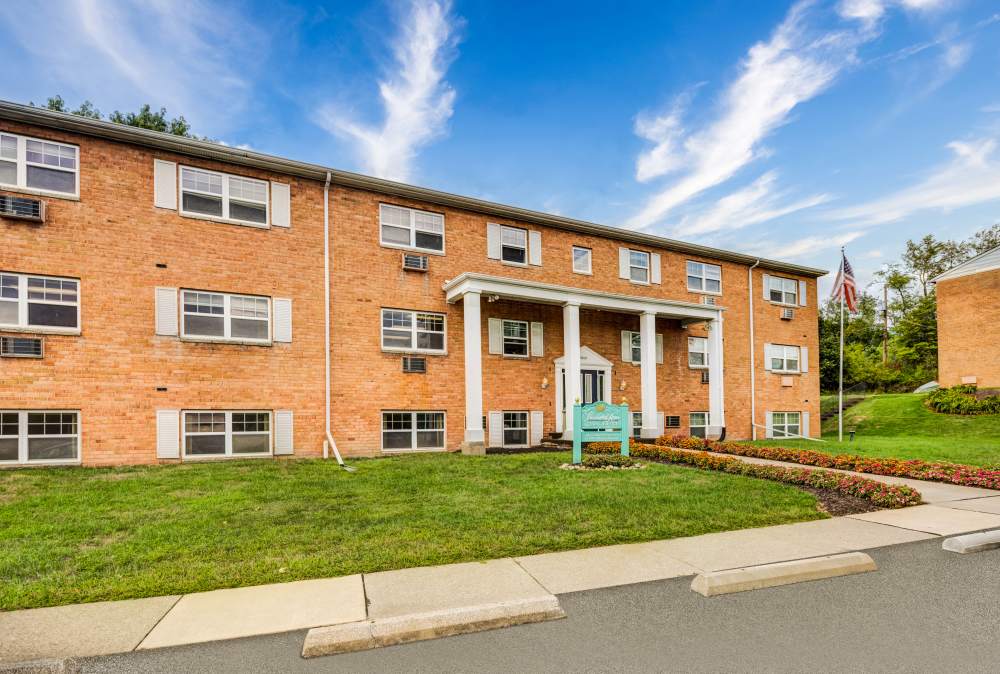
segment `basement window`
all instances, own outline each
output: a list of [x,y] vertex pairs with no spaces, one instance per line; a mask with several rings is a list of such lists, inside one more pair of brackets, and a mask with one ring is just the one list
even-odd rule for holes
[[417,451],[441,450],[445,448],[445,413],[436,411],[387,411],[382,413],[382,450],[387,452],[412,450]]
[[691,412],[689,415],[689,433],[691,437],[705,438],[707,434],[707,430],[709,419],[709,412]]
[[76,462],[79,457],[79,411],[14,411],[2,410],[0,414],[0,464],[44,464]]
[[205,457],[242,456],[267,455],[271,453],[271,424],[269,411],[184,411],[184,457],[196,458]]

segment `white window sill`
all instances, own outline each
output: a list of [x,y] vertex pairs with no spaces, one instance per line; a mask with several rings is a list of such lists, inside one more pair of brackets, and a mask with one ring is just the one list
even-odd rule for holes
[[633,285],[645,286],[649,286],[653,284],[647,281],[639,281],[631,279],[629,279],[629,282]]
[[80,201],[79,195],[41,189],[0,184],[0,190],[39,196],[57,198],[70,201]]
[[515,267],[522,268],[526,268],[530,266],[527,262],[523,263],[511,261],[500,259],[501,264],[505,266]]
[[[178,212],[181,217],[219,223],[248,227],[258,229],[271,229],[270,225],[266,223],[255,223],[251,222],[206,215],[182,211],[179,210]],[[165,209],[169,211],[174,209]]]
[[21,462],[0,462],[0,469],[30,468],[36,466],[74,466],[82,464],[80,459],[69,459],[65,460],[53,460]]
[[393,355],[401,354],[402,355],[438,356],[446,356],[448,355],[447,351],[412,349],[392,348],[382,347],[382,352]]
[[0,332],[9,332],[37,334],[56,335],[77,336],[81,335],[81,330],[78,328],[39,327],[24,327],[0,325]]
[[774,374],[783,376],[794,375],[799,375],[804,374],[800,371],[791,371],[773,370],[773,369],[769,371]]
[[421,254],[426,254],[440,256],[445,256],[444,250],[439,251],[430,249],[425,249],[406,245],[389,243],[380,241],[380,247],[411,252]]
[[594,276],[592,271],[583,271],[574,269],[573,272],[574,273],[582,275]]
[[803,305],[796,303],[788,303],[775,301],[769,299],[768,302],[772,305],[782,307],[799,308]]
[[504,359],[521,360],[526,360],[530,359],[531,355],[524,355],[504,354],[500,354]]
[[701,295],[706,295],[718,297],[722,297],[722,291],[713,291],[701,290],[688,287],[687,289],[689,292]]
[[273,454],[254,453],[252,454],[214,455],[198,456],[190,456],[184,455],[180,458],[186,462],[206,462],[232,460],[247,459],[263,459],[272,458]]
[[181,336],[179,341],[187,343],[222,344],[248,346],[257,346],[268,347],[273,346],[273,341],[241,340],[225,339],[223,338],[215,339],[203,337]]
[[447,450],[443,447],[438,448],[416,448],[394,449],[380,449],[381,453],[389,455],[420,453],[427,453],[444,452]]
[[707,365],[700,366],[696,365],[690,365],[689,363],[689,369],[694,370],[703,371],[708,370],[711,368]]

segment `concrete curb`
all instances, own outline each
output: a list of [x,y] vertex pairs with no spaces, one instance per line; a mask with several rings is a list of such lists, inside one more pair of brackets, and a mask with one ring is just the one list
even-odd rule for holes
[[309,658],[370,649],[417,641],[563,618],[565,614],[556,598],[552,597],[507,602],[384,618],[311,629],[307,634],[303,646],[302,657]]
[[789,561],[701,574],[695,577],[691,585],[692,590],[707,597],[847,575],[878,570],[875,562],[866,554],[858,552]]
[[0,674],[76,674],[81,671],[78,663],[72,659],[40,659],[31,661],[12,663],[0,664]]
[[943,550],[962,554],[966,554],[980,552],[1000,548],[1000,529],[991,531],[970,534],[949,538],[943,541],[942,546]]

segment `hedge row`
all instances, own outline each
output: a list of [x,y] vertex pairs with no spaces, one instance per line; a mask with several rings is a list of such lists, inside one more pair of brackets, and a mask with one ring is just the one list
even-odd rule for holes
[[657,445],[790,462],[823,468],[831,468],[878,475],[901,477],[1000,490],[1000,470],[967,465],[941,462],[929,462],[916,459],[912,460],[844,455],[835,456],[815,451],[783,447],[759,446],[736,442],[718,442],[685,436],[664,436],[656,440]]
[[967,415],[1000,414],[1000,396],[992,395],[980,398],[975,397],[976,387],[967,385],[948,388],[942,388],[935,390],[928,395],[925,404],[932,410],[939,413]]
[[[830,471],[752,464],[730,457],[714,455],[706,452],[693,453],[664,446],[630,442],[630,454],[634,457],[669,463],[689,465],[694,467],[792,484],[832,490],[862,498],[881,508],[900,508],[919,504],[922,496],[915,490],[905,486],[897,486],[857,476],[846,475]],[[618,453],[620,449],[619,443],[601,442],[588,444],[587,452],[602,454]]]

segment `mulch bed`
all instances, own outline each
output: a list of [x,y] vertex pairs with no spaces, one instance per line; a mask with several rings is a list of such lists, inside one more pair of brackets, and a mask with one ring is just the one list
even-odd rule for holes
[[812,494],[818,499],[820,509],[832,516],[840,516],[877,511],[881,509],[867,500],[859,497],[843,494],[836,491],[801,485],[792,485],[797,488]]

